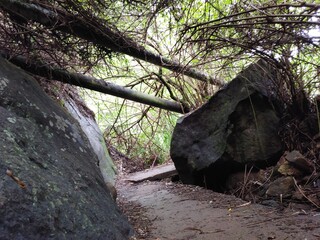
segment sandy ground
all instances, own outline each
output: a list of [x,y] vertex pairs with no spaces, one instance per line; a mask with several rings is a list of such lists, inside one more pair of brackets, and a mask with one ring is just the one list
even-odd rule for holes
[[185,185],[169,182],[146,182],[134,184],[121,180],[117,183],[118,197],[118,203],[129,220],[135,228],[136,234],[132,239],[177,240],[215,240],[213,239],[223,240],[244,239],[242,240],[259,239],[270,240],[299,239],[303,240],[320,239],[320,213],[308,206],[295,204],[283,205],[274,201],[269,201],[270,206],[248,203],[229,195],[220,194],[198,187]]

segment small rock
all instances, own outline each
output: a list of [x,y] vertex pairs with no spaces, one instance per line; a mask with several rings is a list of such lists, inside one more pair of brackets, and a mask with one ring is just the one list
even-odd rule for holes
[[305,173],[305,175],[308,174],[312,173],[314,170],[314,166],[311,161],[307,159],[298,151],[295,150],[285,154],[285,157],[288,162],[293,166],[297,168]]
[[290,176],[286,177],[282,177],[277,179],[270,184],[268,189],[265,193],[269,196],[278,197],[281,195],[283,196],[281,197],[287,197],[291,196],[292,192],[292,191],[294,188],[294,182],[293,177]]
[[278,163],[277,164],[277,172],[278,172],[282,175],[286,176],[290,176],[299,177],[304,175],[303,172],[298,169],[287,161],[286,156],[285,158],[287,151],[280,159]]

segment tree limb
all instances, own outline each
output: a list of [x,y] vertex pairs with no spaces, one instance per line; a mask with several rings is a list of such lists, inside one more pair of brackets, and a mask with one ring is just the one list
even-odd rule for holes
[[71,73],[64,70],[52,67],[38,61],[32,61],[28,60],[24,57],[20,56],[16,56],[12,57],[0,50],[0,55],[16,65],[27,71],[32,73],[46,78],[50,80],[55,80],[66,83],[89,89],[107,94],[141,103],[160,108],[180,113],[184,113],[189,112],[189,109],[185,107],[181,104],[177,102],[171,101],[156,97],[127,88],[108,82],[102,80],[76,73]]
[[100,46],[105,47],[113,51],[125,54],[168,69],[172,71],[180,73],[198,80],[211,83],[220,86],[225,85],[222,81],[215,79],[207,74],[185,66],[183,66],[160,55],[155,54],[147,50],[143,46],[139,45],[119,31],[115,31],[105,24],[103,25],[99,22],[93,20],[84,19],[55,8],[51,10],[35,4],[17,0],[0,0],[0,7],[9,13],[19,17],[39,23],[49,28],[53,31],[55,30],[64,32],[86,40]]

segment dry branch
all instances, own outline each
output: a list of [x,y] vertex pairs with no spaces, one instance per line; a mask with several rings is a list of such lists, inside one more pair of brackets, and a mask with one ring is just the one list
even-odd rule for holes
[[85,20],[77,16],[69,14],[62,10],[53,8],[49,9],[39,5],[16,0],[0,0],[0,7],[9,13],[13,16],[40,23],[53,31],[61,31],[86,40],[95,44],[109,49],[115,52],[123,53],[138,59],[166,68],[170,70],[193,78],[202,81],[211,83],[222,87],[224,83],[212,77],[205,73],[182,65],[174,61],[172,61],[160,55],[154,54],[124,35],[124,34],[111,28],[105,24],[103,25],[97,21],[85,19]]

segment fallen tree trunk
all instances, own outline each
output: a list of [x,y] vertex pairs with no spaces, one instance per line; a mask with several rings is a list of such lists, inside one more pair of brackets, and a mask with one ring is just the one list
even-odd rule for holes
[[20,18],[23,18],[37,22],[53,30],[63,31],[64,32],[78,37],[84,39],[97,45],[105,47],[113,51],[125,54],[144,61],[157,65],[193,78],[202,81],[211,83],[220,86],[221,86],[225,83],[212,77],[205,73],[182,65],[176,62],[151,52],[136,43],[131,39],[124,36],[124,34],[98,22],[93,20],[84,19],[55,8],[51,9],[38,5],[17,0],[0,0],[0,7],[11,14]]
[[50,80],[55,80],[66,83],[89,89],[119,97],[141,103],[146,104],[163,109],[180,113],[184,113],[189,112],[188,108],[177,102],[171,101],[156,97],[127,88],[108,82],[98,79],[80,74],[75,73],[71,73],[67,71],[49,66],[40,62],[32,62],[21,56],[10,57],[9,55],[1,51],[0,50],[0,55],[16,65],[27,71],[32,73],[46,78]]

